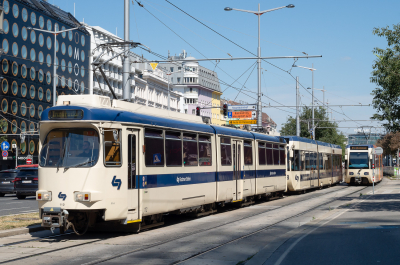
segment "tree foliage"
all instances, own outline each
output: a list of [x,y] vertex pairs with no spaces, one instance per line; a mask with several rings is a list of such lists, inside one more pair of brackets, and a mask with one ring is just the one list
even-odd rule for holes
[[383,154],[384,156],[389,155],[395,156],[397,152],[397,151],[400,147],[400,132],[391,132],[387,134],[383,137],[384,138],[378,140],[376,144],[377,146],[382,147],[384,152]]
[[378,86],[371,92],[374,97],[372,103],[377,112],[372,118],[382,121],[388,122],[382,125],[389,131],[394,132],[400,130],[399,118],[400,120],[400,24],[393,25],[393,29],[389,29],[389,27],[381,28],[374,28],[373,33],[375,35],[386,38],[388,46],[385,50],[376,46],[373,51],[377,58],[374,62],[372,74],[370,81]]
[[[344,153],[345,145],[346,137],[337,129],[338,125],[334,122],[330,122],[326,114],[326,110],[322,107],[314,108],[314,122],[316,127],[315,134],[316,132],[315,139],[317,140],[329,143],[336,144],[341,146]],[[300,137],[311,138],[310,130],[312,126],[312,109],[309,107],[304,107],[302,112],[300,114]],[[289,116],[286,123],[284,123],[280,131],[281,135],[296,135],[296,117]],[[319,127],[331,127],[329,128],[317,128]]]

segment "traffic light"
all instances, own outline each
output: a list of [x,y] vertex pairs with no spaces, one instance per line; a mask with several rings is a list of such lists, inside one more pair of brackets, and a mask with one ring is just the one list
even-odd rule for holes
[[228,107],[227,103],[224,103],[223,108],[223,114],[225,118],[228,114]]
[[196,116],[200,116],[200,108],[198,105],[196,108]]

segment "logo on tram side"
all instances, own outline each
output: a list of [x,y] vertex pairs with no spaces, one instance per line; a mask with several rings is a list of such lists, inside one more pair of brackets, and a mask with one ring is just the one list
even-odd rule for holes
[[114,176],[112,180],[112,186],[114,187],[118,187],[117,190],[119,190],[121,186],[122,182],[121,179],[116,179],[116,176]]
[[58,198],[62,199],[64,202],[67,196],[66,194],[62,194],[62,193],[61,191],[58,195]]
[[177,177],[177,180],[176,178],[177,183],[191,181],[191,177]]

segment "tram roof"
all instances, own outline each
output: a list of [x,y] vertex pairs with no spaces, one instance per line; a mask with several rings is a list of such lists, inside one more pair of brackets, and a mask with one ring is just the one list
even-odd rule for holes
[[254,139],[254,138],[253,134],[247,131],[239,129],[220,126],[211,125],[212,128],[214,128],[216,134],[218,134],[230,136],[234,136],[244,138]]
[[294,136],[282,136],[283,138],[288,139],[291,141],[296,141],[308,143],[315,144],[319,144],[317,145],[323,146],[335,148],[342,148],[339,145],[333,144],[328,143],[320,141],[317,141],[310,139],[302,137]]
[[272,142],[276,142],[281,143],[280,139],[282,138],[280,137],[272,136],[258,133],[252,132],[250,133],[254,135],[254,139],[259,140],[263,140]]
[[130,122],[140,124],[164,127],[187,130],[210,133],[214,133],[214,129],[208,125],[199,123],[194,123],[172,119],[168,119],[164,117],[158,117],[117,109],[110,109],[89,107],[75,106],[56,106],[45,110],[42,114],[42,121],[50,121],[48,113],[52,110],[83,110],[83,118],[80,120],[97,121],[126,122]]

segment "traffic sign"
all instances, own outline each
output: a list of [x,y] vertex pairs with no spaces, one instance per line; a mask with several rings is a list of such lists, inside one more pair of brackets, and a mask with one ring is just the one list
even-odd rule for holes
[[8,157],[8,151],[2,151],[2,156],[4,157]]
[[228,110],[256,110],[256,105],[230,105],[229,107],[228,105]]
[[12,144],[12,148],[15,149],[17,148],[17,144]]
[[375,153],[376,155],[380,155],[383,154],[383,149],[380,147],[376,147],[375,149]]
[[27,159],[26,162],[26,164],[30,165],[31,163],[32,165],[32,160],[31,159]]
[[151,66],[153,70],[155,70],[158,64],[159,63],[150,63]]
[[229,124],[239,125],[244,124],[257,124],[257,120],[231,120],[230,119]]
[[10,147],[10,145],[7,141],[3,141],[1,144],[1,149],[4,151],[8,151]]
[[228,118],[252,118],[252,111],[237,111],[235,112],[228,112]]

